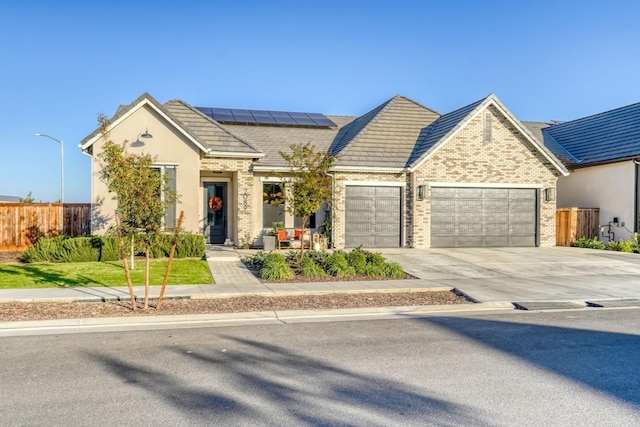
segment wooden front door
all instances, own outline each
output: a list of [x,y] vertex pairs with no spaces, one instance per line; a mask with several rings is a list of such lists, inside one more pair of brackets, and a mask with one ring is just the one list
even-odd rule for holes
[[214,244],[223,244],[227,236],[227,183],[210,183],[204,183],[205,195],[205,235],[207,243]]

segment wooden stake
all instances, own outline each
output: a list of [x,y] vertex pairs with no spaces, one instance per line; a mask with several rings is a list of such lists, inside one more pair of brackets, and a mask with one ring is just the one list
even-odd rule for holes
[[115,214],[116,223],[118,228],[118,235],[120,243],[120,248],[126,277],[132,305],[132,310],[136,311],[137,305],[135,299],[129,267],[125,251],[124,240],[122,236],[121,229],[121,223],[118,211],[116,209]]
[[173,243],[170,252],[169,258],[164,277],[161,290],[156,309],[160,309],[162,305],[164,295],[170,272],[175,251],[177,244],[178,237],[181,230],[184,213],[184,211],[181,211],[179,216],[175,230]]

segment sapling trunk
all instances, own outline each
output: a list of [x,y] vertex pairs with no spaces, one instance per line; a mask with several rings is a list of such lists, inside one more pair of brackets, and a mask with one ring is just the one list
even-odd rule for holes
[[165,291],[172,265],[172,263],[178,239],[182,224],[184,213],[184,211],[181,211],[176,225],[173,241],[164,277],[161,290],[156,309],[160,309],[161,308]]
[[133,289],[130,271],[125,250],[124,238],[123,238],[121,230],[121,223],[118,211],[116,209],[115,214],[116,223],[118,228],[118,234],[120,245],[120,250],[122,258],[128,287],[131,301],[132,305],[132,310],[136,311],[137,306]]

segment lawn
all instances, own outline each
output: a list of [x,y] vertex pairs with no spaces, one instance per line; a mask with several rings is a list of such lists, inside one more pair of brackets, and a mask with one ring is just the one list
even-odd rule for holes
[[[106,286],[127,286],[124,268],[121,261],[112,262],[56,263],[14,264],[0,264],[0,289],[19,288],[91,287]],[[193,259],[177,259],[173,262],[168,284],[212,284],[213,280],[208,267],[206,261]],[[150,267],[151,276],[150,285],[161,285],[164,277],[167,260],[151,260]],[[133,286],[143,286],[145,263],[143,259],[135,263],[136,270],[132,271]]]

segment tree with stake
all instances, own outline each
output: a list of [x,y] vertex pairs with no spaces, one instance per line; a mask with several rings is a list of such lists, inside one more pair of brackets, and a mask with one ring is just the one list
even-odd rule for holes
[[105,141],[102,152],[98,155],[102,167],[99,173],[101,180],[107,185],[109,192],[114,194],[113,199],[118,201],[117,220],[117,231],[120,237],[122,255],[134,310],[136,306],[124,247],[125,238],[132,239],[142,229],[144,233],[143,237],[146,258],[145,271],[145,289],[144,308],[148,309],[150,251],[161,232],[166,209],[177,201],[177,196],[169,187],[168,177],[159,173],[153,166],[153,158],[148,154],[133,154],[126,151],[126,141],[121,145],[115,143],[109,139],[108,127],[109,123],[107,118],[99,115],[100,130]]
[[[291,153],[280,152],[281,157],[286,161],[290,169],[289,175],[284,178],[287,189],[284,193],[287,212],[300,219],[302,230],[301,240],[306,233],[306,224],[311,215],[317,212],[323,203],[331,203],[333,194],[332,187],[332,178],[329,172],[336,158],[324,152],[315,151],[315,146],[310,143],[305,144],[294,144],[290,146]],[[302,261],[304,254],[304,244],[301,244],[301,253],[300,260]]]

